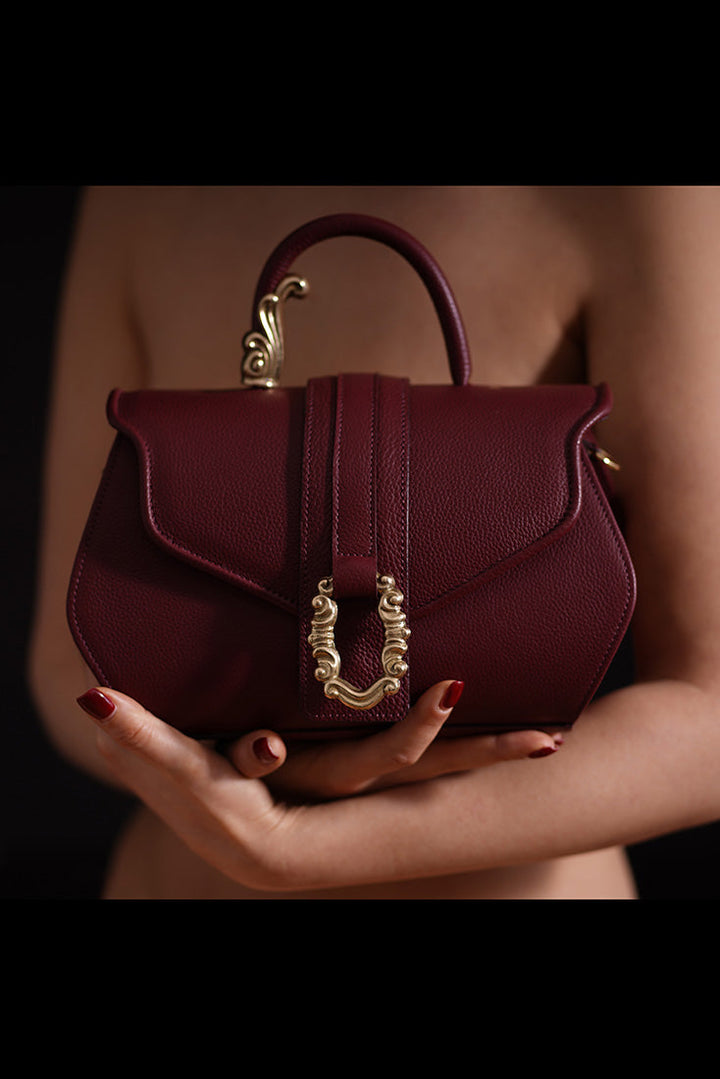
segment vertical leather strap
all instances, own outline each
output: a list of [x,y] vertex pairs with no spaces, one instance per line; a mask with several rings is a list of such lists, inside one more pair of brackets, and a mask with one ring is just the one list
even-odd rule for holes
[[378,442],[376,396],[377,377],[371,374],[341,374],[337,380],[333,472],[332,567],[335,600],[358,596],[372,597],[376,596],[377,555],[376,532],[376,457]]
[[319,718],[324,709],[324,700],[321,688],[314,678],[315,665],[308,641],[313,613],[312,602],[321,579],[329,575],[331,566],[332,472],[335,399],[335,378],[315,378],[308,381],[305,394],[305,415],[301,503],[298,606],[299,616],[299,709],[310,720]]
[[410,672],[403,678],[399,692],[368,711],[357,711],[327,698],[314,676],[315,665],[307,639],[313,614],[312,601],[321,579],[332,574],[339,611],[336,636],[342,658],[342,676],[361,689],[370,685],[380,676],[383,632],[377,610],[376,571],[394,577],[408,604],[408,522],[409,434],[408,380],[372,375],[344,375],[337,378],[311,379],[307,387],[301,519],[300,644],[300,705],[311,722],[369,725],[401,720],[409,708],[412,642],[409,655]]
[[405,597],[404,610],[409,611],[411,583],[409,579],[409,481],[410,449],[409,379],[378,376],[376,429],[377,437],[376,460],[376,533],[378,572],[393,576]]

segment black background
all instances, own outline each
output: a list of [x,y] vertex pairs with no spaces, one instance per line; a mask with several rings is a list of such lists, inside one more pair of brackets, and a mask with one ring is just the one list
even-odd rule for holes
[[[44,429],[57,302],[80,189],[74,186],[0,186],[0,353],[4,375],[2,393],[2,488],[4,556],[2,654],[2,818],[0,826],[0,898],[20,900],[97,900],[109,848],[131,805],[129,800],[108,790],[63,762],[48,744],[29,697],[25,680],[26,649],[32,616]],[[717,899],[720,895],[716,853],[720,843],[720,823],[642,843],[629,851],[642,899]]]

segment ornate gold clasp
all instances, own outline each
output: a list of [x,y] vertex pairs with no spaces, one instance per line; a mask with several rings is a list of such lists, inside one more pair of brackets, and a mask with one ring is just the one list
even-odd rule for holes
[[291,275],[284,278],[274,293],[267,294],[260,301],[258,307],[258,319],[264,332],[257,330],[250,331],[243,339],[244,353],[241,368],[242,383],[247,386],[270,388],[277,387],[284,358],[284,345],[281,314],[282,304],[289,296],[304,296],[310,288],[306,278]]
[[403,595],[397,588],[393,577],[376,574],[379,598],[378,613],[384,628],[384,643],[381,659],[384,676],[379,678],[366,690],[359,690],[340,677],[341,658],[335,646],[334,629],[338,614],[338,605],[333,599],[333,578],[328,576],[319,582],[318,593],[311,602],[315,612],[312,621],[312,630],[308,637],[314,659],[320,661],[314,675],[324,686],[324,695],[354,709],[368,710],[388,696],[398,692],[401,678],[407,673],[408,665],[402,658],[407,651],[407,638],[411,635],[402,609]]

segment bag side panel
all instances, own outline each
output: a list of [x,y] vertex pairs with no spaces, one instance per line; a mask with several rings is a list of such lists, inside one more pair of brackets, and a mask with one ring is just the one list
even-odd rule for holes
[[297,701],[295,665],[277,661],[279,656],[297,653],[297,617],[249,593],[170,555],[150,539],[143,523],[138,497],[138,461],[134,446],[123,435],[118,435],[80,547],[68,595],[68,618],[73,637],[100,683],[129,694],[154,713],[186,733],[199,737],[219,737],[266,725],[271,717],[293,716]]
[[592,468],[584,456],[582,504],[574,527],[535,555],[459,597],[453,607],[440,607],[425,619],[418,619],[413,626],[413,659],[416,672],[422,671],[423,681],[413,683],[415,695],[442,678],[454,677],[465,681],[465,689],[444,734],[448,735],[573,725],[594,695],[628,628],[635,604],[636,584],[628,550]]

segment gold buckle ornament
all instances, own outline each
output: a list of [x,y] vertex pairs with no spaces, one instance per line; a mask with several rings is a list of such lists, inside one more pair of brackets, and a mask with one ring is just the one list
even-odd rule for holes
[[387,696],[399,692],[401,678],[407,673],[408,665],[402,658],[407,651],[407,639],[410,635],[401,606],[404,597],[397,587],[393,577],[377,575],[377,587],[379,596],[378,613],[384,628],[384,644],[380,658],[384,674],[365,690],[359,690],[340,677],[341,658],[335,646],[334,629],[338,614],[338,604],[332,599],[333,581],[332,576],[321,579],[318,586],[318,593],[311,602],[315,612],[312,621],[312,630],[308,637],[314,659],[320,661],[315,673],[316,679],[324,684],[324,695],[354,709],[367,710],[375,706]]

